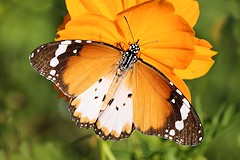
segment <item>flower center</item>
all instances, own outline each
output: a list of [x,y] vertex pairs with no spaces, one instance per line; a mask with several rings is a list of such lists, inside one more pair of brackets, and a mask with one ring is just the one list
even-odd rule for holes
[[117,42],[116,45],[116,47],[124,51],[126,51],[130,48],[128,47],[132,44],[130,42],[122,41],[121,42]]

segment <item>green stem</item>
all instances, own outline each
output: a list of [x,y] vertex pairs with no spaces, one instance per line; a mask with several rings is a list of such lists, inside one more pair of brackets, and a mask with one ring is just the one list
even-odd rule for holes
[[101,160],[116,160],[116,159],[108,145],[106,141],[100,139],[99,142],[100,157]]

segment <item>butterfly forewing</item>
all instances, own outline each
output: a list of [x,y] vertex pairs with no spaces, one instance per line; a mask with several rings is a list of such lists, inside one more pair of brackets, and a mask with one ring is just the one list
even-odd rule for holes
[[78,40],[67,40],[63,41],[60,41],[48,43],[41,46],[34,50],[30,56],[30,62],[34,69],[47,79],[55,83],[64,94],[70,96],[68,97],[73,97],[80,94],[101,78],[104,75],[108,72],[113,65],[117,65],[119,59],[121,55],[117,49],[112,46],[105,44],[105,45],[99,42]]
[[141,60],[139,60],[134,66],[134,83],[133,87],[134,113],[134,124],[137,129],[142,132],[146,134],[152,135],[156,135],[176,142],[181,144],[193,146],[199,144],[203,138],[203,131],[201,123],[196,113],[191,105],[181,92],[177,88],[174,84],[167,79],[162,73],[152,66],[148,64]]

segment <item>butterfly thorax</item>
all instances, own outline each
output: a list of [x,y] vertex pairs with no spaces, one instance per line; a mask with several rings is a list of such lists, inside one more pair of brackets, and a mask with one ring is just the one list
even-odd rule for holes
[[130,45],[128,50],[123,53],[122,57],[119,62],[119,66],[118,69],[121,69],[119,70],[124,71],[132,67],[132,66],[136,61],[137,63],[138,57],[137,59],[137,54],[140,50],[140,48],[138,44],[136,43]]

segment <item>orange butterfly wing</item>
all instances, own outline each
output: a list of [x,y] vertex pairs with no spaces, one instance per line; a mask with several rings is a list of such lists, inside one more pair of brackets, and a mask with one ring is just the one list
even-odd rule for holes
[[[132,84],[129,84],[130,74],[126,74],[125,76],[116,76],[119,61],[122,55],[122,51],[108,44],[99,42],[79,40],[66,40],[64,41],[54,42],[48,43],[39,47],[33,51],[30,57],[30,62],[35,70],[41,74],[41,75],[50,80],[66,95],[70,98],[70,103],[69,110],[73,119],[78,126],[85,128],[94,127],[96,134],[100,135],[103,139],[113,139],[117,140],[128,137],[133,132],[132,114],[132,99],[127,97],[129,88],[131,89]],[[122,101],[126,101],[124,106]],[[119,104],[119,109],[115,106]],[[125,94],[126,98],[122,98]],[[124,118],[127,114],[128,116]]]
[[43,76],[54,83],[61,89],[66,96],[73,97],[78,95],[84,91],[97,81],[110,70],[113,66],[117,64],[121,56],[120,52],[116,49],[113,49],[113,46],[110,47],[110,45],[92,41],[76,40],[66,40],[64,41],[50,42],[39,47],[33,51],[30,57],[30,62],[35,70]]
[[196,145],[202,141],[203,135],[203,131],[201,123],[196,113],[191,105],[184,96],[176,87],[173,83],[168,80],[162,73],[152,66],[148,64],[141,60],[140,60],[134,64],[133,85],[134,118],[134,125],[140,132],[151,135],[156,135],[164,138],[175,141],[178,143],[186,145]]

